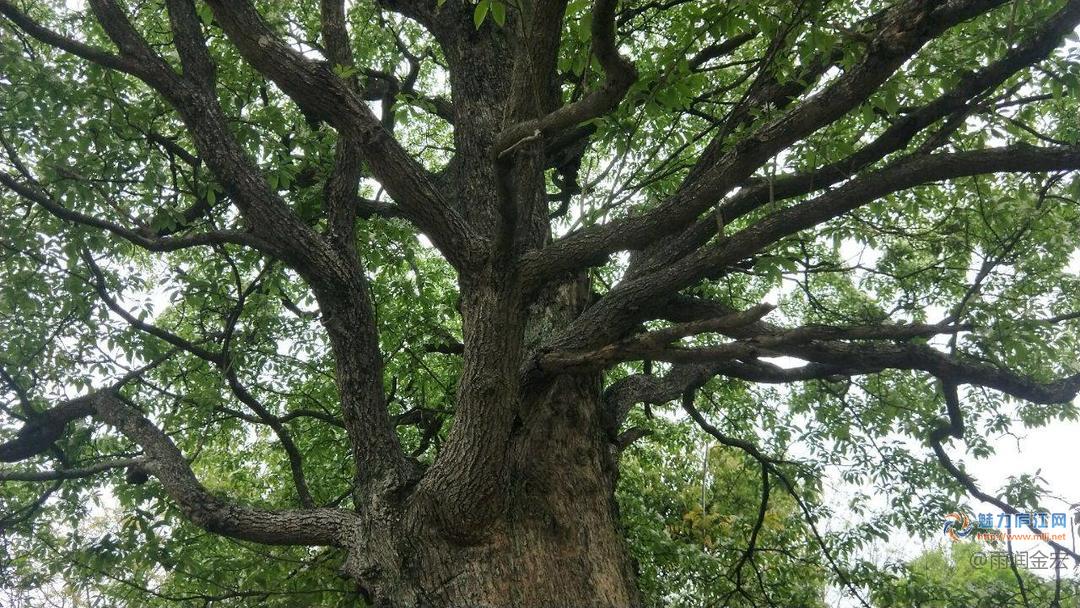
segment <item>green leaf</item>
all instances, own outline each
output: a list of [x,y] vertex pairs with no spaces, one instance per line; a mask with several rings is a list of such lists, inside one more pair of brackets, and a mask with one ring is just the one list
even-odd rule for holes
[[567,4],[566,11],[566,15],[573,15],[588,8],[590,4],[589,0],[572,0]]
[[488,14],[490,8],[491,0],[480,0],[474,10],[473,19],[476,29],[479,29]]
[[490,0],[491,4],[491,12],[493,20],[497,25],[502,26],[505,24],[506,14],[506,4],[499,0]]
[[213,23],[214,18],[213,13],[209,6],[204,3],[199,3],[196,8],[196,11],[200,19],[204,25],[209,26]]
[[358,70],[356,67],[337,64],[335,64],[332,69],[335,74],[341,78],[346,79],[351,77],[357,74]]

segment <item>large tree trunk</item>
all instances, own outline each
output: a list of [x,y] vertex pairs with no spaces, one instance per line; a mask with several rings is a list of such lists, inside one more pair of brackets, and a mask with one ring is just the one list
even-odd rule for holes
[[[439,606],[543,607],[564,606],[631,607],[639,604],[633,567],[620,528],[613,493],[616,475],[613,446],[599,423],[600,390],[596,378],[564,378],[555,382],[546,392],[522,400],[523,421],[516,425],[507,456],[511,462],[504,502],[493,520],[476,523],[468,529],[445,529],[431,513],[430,504],[415,504],[403,519],[394,552],[399,563],[352,573],[365,587],[375,605],[392,607]],[[372,547],[357,547],[355,551],[370,551]]]
[[620,607],[637,605],[637,595],[632,568],[619,529],[613,497],[615,471],[610,444],[597,425],[598,390],[594,379],[559,380],[549,393],[522,402],[527,418],[511,441],[509,488],[502,513],[477,536],[458,540],[426,525],[419,538],[433,539],[413,544],[417,551],[410,566],[420,605],[443,606],[589,606]]
[[[599,374],[543,378],[530,386],[516,387],[511,405],[485,400],[507,389],[503,380],[480,384],[490,392],[472,394],[473,407],[484,410],[483,422],[491,427],[481,434],[492,445],[472,445],[460,455],[442,454],[436,467],[443,466],[450,472],[446,486],[421,486],[405,500],[400,521],[368,526],[368,530],[394,528],[395,546],[376,563],[372,554],[350,573],[366,588],[377,606],[459,606],[540,607],[565,606],[628,607],[639,605],[634,569],[619,523],[614,493],[617,476],[617,452],[602,417],[602,388]],[[525,354],[544,336],[579,311],[589,296],[588,284],[579,280],[563,286],[541,302],[532,304],[522,319],[523,335],[494,351],[516,374],[521,357],[507,356],[510,346]],[[477,459],[499,461],[473,483],[467,472]],[[500,444],[501,418],[505,417],[506,440]],[[366,548],[358,547],[353,556],[360,556]]]
[[617,473],[615,448],[601,420],[602,388],[599,374],[554,377],[527,373],[526,367],[543,341],[575,319],[589,303],[590,289],[585,276],[526,295],[515,260],[550,240],[543,142],[534,137],[518,143],[510,155],[495,155],[494,140],[508,125],[542,116],[560,104],[555,67],[564,2],[538,4],[535,24],[545,24],[518,38],[518,26],[477,29],[472,22],[472,4],[445,5],[445,20],[434,29],[448,60],[455,109],[454,134],[459,161],[444,174],[467,220],[487,238],[491,251],[483,266],[460,274],[464,353],[453,426],[440,455],[415,486],[408,488],[398,506],[371,508],[348,569],[378,605],[529,607],[573,606],[628,607],[640,604],[633,566],[620,529],[614,495]]

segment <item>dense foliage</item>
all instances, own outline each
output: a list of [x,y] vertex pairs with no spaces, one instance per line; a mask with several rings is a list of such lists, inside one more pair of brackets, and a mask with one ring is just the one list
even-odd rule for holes
[[[880,605],[892,608],[923,607],[928,608],[998,608],[1036,606],[1071,606],[1076,604],[1078,589],[1075,581],[1070,581],[1067,574],[1049,580],[1038,576],[1021,565],[1014,563],[1015,569],[1006,562],[989,568],[987,564],[973,565],[979,561],[976,557],[986,552],[988,548],[977,543],[956,543],[949,550],[939,549],[922,554],[905,567],[900,577],[875,591],[874,598]],[[1008,554],[1005,547],[996,547],[997,552]]]

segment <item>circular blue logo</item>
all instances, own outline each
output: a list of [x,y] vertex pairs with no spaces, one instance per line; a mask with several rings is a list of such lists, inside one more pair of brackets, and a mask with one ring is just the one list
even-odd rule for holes
[[954,512],[947,514],[944,518],[944,525],[943,530],[944,534],[954,541],[959,541],[970,535],[974,529],[974,523],[963,513]]

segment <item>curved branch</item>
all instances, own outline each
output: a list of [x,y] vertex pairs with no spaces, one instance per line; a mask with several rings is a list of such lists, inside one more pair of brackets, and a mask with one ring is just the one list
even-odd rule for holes
[[988,364],[961,359],[923,344],[865,344],[816,341],[805,344],[776,347],[776,352],[818,363],[838,366],[853,373],[869,373],[886,369],[921,370],[943,380],[959,384],[969,384],[990,388],[1033,403],[1046,404],[1064,403],[1074,399],[1080,390],[1080,374],[1071,375],[1053,381],[1043,382],[1029,376]]
[[301,506],[308,508],[315,508],[315,502],[310,492],[302,466],[302,457],[298,447],[281,419],[275,416],[241,383],[231,367],[224,367],[223,371],[230,389],[237,398],[255,413],[258,419],[269,426],[278,438],[285,452],[290,465],[290,469]]
[[[61,404],[24,426],[12,441],[0,444],[0,458],[8,462],[26,459],[49,449],[53,441],[60,437],[70,422],[89,416],[113,426],[144,451],[146,470],[159,479],[165,491],[189,520],[208,531],[258,543],[281,545],[323,545],[344,546],[352,537],[357,520],[356,514],[338,509],[323,508],[290,510],[265,510],[236,505],[213,495],[198,481],[185,458],[169,437],[119,394],[120,387],[136,374],[108,388]],[[24,473],[21,477],[53,478],[59,480],[81,476],[85,469],[77,474],[63,471],[34,475]],[[20,476],[17,472],[4,472],[5,476],[14,479]]]
[[693,404],[695,394],[699,386],[690,386],[685,390],[681,403],[683,408],[699,427],[723,445],[739,449],[749,455],[780,479],[788,493],[796,500],[818,544],[821,548],[833,571],[841,582],[860,602],[864,608],[871,607],[862,597],[855,586],[841,569],[814,523],[810,510],[796,490],[790,478],[776,465],[782,462],[764,454],[751,442],[724,434],[706,420]]
[[125,458],[98,462],[84,467],[63,469],[27,471],[13,470],[0,470],[0,481],[14,481],[37,482],[76,479],[90,477],[106,471],[122,468],[144,466],[148,461],[144,458]]
[[[76,224],[106,231],[146,250],[156,252],[170,252],[192,247],[222,244],[237,244],[265,251],[269,248],[268,244],[249,232],[233,230],[210,231],[178,237],[159,237],[151,230],[134,230],[113,222],[68,209],[50,196],[34,181],[32,186],[22,183],[6,173],[0,172],[0,184],[27,201],[38,206],[59,219]],[[0,143],[11,152],[7,142],[0,135]],[[23,179],[32,179],[29,175]]]
[[759,320],[776,306],[769,304],[760,304],[744,311],[732,312],[716,318],[679,324],[653,331],[641,333],[621,341],[588,351],[556,351],[541,356],[538,363],[541,370],[547,372],[564,371],[584,371],[601,369],[621,361],[649,358],[653,355],[665,351],[672,342],[688,336],[714,332],[726,333],[751,324]]
[[859,170],[907,146],[925,128],[944,118],[960,113],[981,95],[993,90],[1019,71],[1048,57],[1061,43],[1063,38],[1080,23],[1080,1],[1067,4],[1030,35],[1023,43],[1011,48],[999,59],[987,66],[974,72],[962,74],[957,84],[930,102],[903,115],[873,140],[846,158],[806,173],[786,176],[770,180],[754,180],[720,205],[715,213],[703,218],[671,241],[658,243],[646,250],[646,258],[635,264],[634,274],[642,274],[674,261],[705,243],[717,233],[717,223],[728,225],[765,204],[825,189],[853,175]]
[[192,82],[200,84],[207,91],[213,91],[216,75],[216,70],[207,48],[200,21],[195,9],[193,0],[166,0],[171,28],[173,32],[173,44],[178,52],[183,70],[183,76]]
[[619,0],[596,0],[593,6],[591,31],[593,52],[605,72],[604,82],[596,89],[577,101],[564,106],[542,117],[512,125],[500,133],[492,149],[493,157],[500,158],[509,153],[520,143],[536,137],[550,137],[566,129],[600,116],[614,109],[621,101],[638,76],[633,64],[618,52],[615,27],[616,6]]
[[109,294],[104,274],[89,252],[83,251],[82,257],[93,277],[91,283],[99,297],[107,307],[135,329],[160,339],[177,348],[193,354],[197,357],[220,367],[225,365],[223,354],[210,351],[184,338],[150,323],[141,320],[124,308]]
[[181,453],[167,436],[136,409],[125,401],[114,391],[99,393],[95,403],[95,417],[115,427],[129,439],[141,447],[151,460],[147,469],[161,481],[163,488],[192,522],[208,531],[240,539],[267,544],[302,545],[343,545],[351,538],[357,518],[352,512],[326,508],[271,511],[235,505],[210,494],[197,479]]
[[1040,148],[1025,144],[967,152],[928,154],[903,158],[883,168],[852,180],[832,191],[810,200],[773,213],[729,237],[719,239],[714,246],[699,250],[677,262],[644,276],[631,279],[613,289],[551,341],[550,350],[573,350],[604,344],[619,339],[655,308],[655,303],[666,301],[673,294],[704,279],[718,277],[728,273],[734,264],[755,254],[783,238],[833,219],[891,193],[936,181],[996,172],[1038,172],[1080,169],[1080,146]]
[[374,175],[400,207],[404,215],[430,237],[444,255],[459,269],[470,266],[479,256],[480,240],[435,184],[430,173],[411,157],[381,124],[357,93],[325,63],[314,62],[288,46],[270,29],[249,1],[208,0],[218,22],[245,59],[276,84],[306,112],[333,125],[343,137],[357,143]]
[[47,28],[43,27],[17,8],[14,4],[6,0],[0,0],[0,13],[14,24],[18,28],[44,43],[72,54],[107,68],[138,76],[142,75],[144,71],[138,63],[128,58],[119,56],[100,48],[85,44],[76,40],[61,35]]
[[0,462],[15,462],[27,459],[47,451],[55,441],[62,437],[69,423],[92,414],[94,410],[93,401],[90,397],[81,397],[66,402],[29,419],[11,440],[0,444]]
[[[929,436],[929,442],[940,464],[970,495],[1011,515],[1017,515],[1021,512],[1011,505],[995,496],[983,492],[972,477],[958,467],[950,458],[942,445],[942,441],[948,437],[962,439],[964,434],[964,424],[959,399],[957,382],[950,378],[943,383],[944,396],[947,405],[948,421],[942,421],[938,427],[932,430]],[[1080,554],[1049,538],[1047,534],[1033,525],[1028,525],[1028,529],[1057,551],[1080,561]]]
[[647,212],[574,233],[523,258],[523,273],[527,284],[534,287],[579,268],[602,263],[613,251],[638,249],[684,229],[734,187],[745,180],[764,163],[791,144],[844,116],[871,95],[928,41],[960,23],[1000,5],[1005,0],[965,0],[940,4],[911,0],[895,6],[882,18],[862,61],[830,85],[742,140],[696,179],[684,183],[674,195]]
[[[92,0],[92,6],[100,24],[121,51],[121,58],[139,68],[131,72],[156,91],[177,110],[189,131],[201,157],[213,172],[251,226],[252,231],[259,239],[260,249],[288,262],[303,275],[309,278],[316,270],[337,268],[323,243],[269,186],[262,174],[231,133],[226,116],[204,82],[179,75],[144,41],[113,0]],[[56,34],[22,15],[15,24],[40,41],[60,48]],[[188,39],[181,51],[195,64],[196,45],[202,40]],[[68,214],[62,218],[72,222],[83,220],[99,227],[110,229],[99,220]],[[64,213],[61,208],[52,210],[53,214]]]

